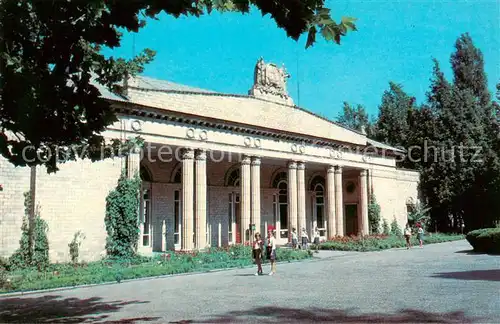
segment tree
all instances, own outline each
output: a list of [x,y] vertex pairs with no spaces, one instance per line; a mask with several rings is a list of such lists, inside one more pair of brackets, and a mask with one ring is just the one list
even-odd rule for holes
[[351,106],[348,102],[344,102],[343,107],[343,111],[339,114],[337,118],[337,122],[349,128],[357,131],[366,132],[367,136],[371,137],[372,129],[372,125],[369,119],[369,117],[365,109],[362,105],[358,105],[355,107]]
[[[375,139],[393,146],[407,148],[409,145],[409,137],[410,132],[409,123],[409,117],[415,109],[415,98],[410,96],[404,92],[402,86],[393,82],[389,82],[390,89],[385,91],[382,97],[382,102],[379,108],[379,114],[374,129],[374,135]],[[404,167],[413,168],[413,162],[406,159],[397,164]]]
[[120,46],[121,37],[120,28],[137,33],[145,24],[147,18],[156,19],[161,12],[177,17],[182,15],[198,17],[213,10],[247,13],[252,5],[264,15],[270,14],[280,28],[284,29],[288,37],[297,41],[302,34],[307,33],[306,47],[312,46],[316,40],[316,34],[320,33],[327,40],[340,44],[341,38],[349,31],[356,30],[353,18],[345,17],[338,23],[332,20],[323,0],[294,1],[230,0],[157,1],[153,0],[122,1],[100,0],[59,2],[27,0],[5,0],[0,3],[1,54],[0,59],[0,154],[17,166],[45,164],[50,172],[57,171],[58,157],[56,151],[68,161],[78,156],[94,160],[126,152],[134,143],[115,141],[105,150],[105,156],[100,155],[106,143],[100,133],[117,119],[109,103],[101,98],[95,82],[118,93],[121,89],[120,84],[126,77],[142,72],[145,65],[154,60],[155,52],[148,48],[131,60],[111,57],[107,58],[100,53],[103,47],[115,48]]

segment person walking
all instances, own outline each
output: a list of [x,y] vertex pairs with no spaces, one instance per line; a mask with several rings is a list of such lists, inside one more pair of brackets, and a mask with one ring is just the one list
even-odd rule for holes
[[319,245],[320,241],[320,233],[317,227],[316,227],[314,231],[314,241],[313,241],[315,245]]
[[423,248],[423,239],[424,231],[421,225],[419,224],[417,224],[418,229],[417,232],[417,238],[419,242],[420,248]]
[[262,265],[262,259],[263,241],[262,241],[260,233],[256,233],[255,236],[255,241],[253,245],[253,256],[255,263],[257,266],[257,273],[254,275],[258,276],[263,274]]
[[302,228],[301,239],[301,243],[302,249],[307,249],[308,242],[309,240],[308,235],[305,228]]
[[411,236],[411,230],[409,224],[407,224],[404,231],[404,234],[406,242],[406,248],[409,249],[411,248],[411,244],[410,240]]
[[268,236],[269,238],[267,248],[267,257],[270,261],[271,266],[271,270],[269,274],[271,276],[275,274],[276,272],[276,239],[275,235],[276,231],[274,229],[273,231],[269,231]]
[[295,249],[297,248],[298,242],[298,236],[295,228],[293,228],[292,231],[292,248]]

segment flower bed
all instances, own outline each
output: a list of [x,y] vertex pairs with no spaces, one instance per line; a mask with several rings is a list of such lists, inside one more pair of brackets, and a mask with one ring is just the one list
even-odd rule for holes
[[[378,234],[380,235],[358,236],[334,237],[323,243],[321,243],[317,246],[313,245],[312,249],[349,251],[361,251],[359,252],[374,251],[395,248],[401,248],[407,246],[404,237],[392,235]],[[464,235],[452,234],[453,235],[439,233],[435,234],[432,233],[424,235],[424,244],[430,244],[465,239]],[[418,241],[415,236],[412,236],[412,245],[418,245]]]
[[466,234],[466,238],[473,248],[474,251],[484,253],[500,254],[500,228],[485,228],[472,231]]
[[[105,259],[100,261],[74,265],[69,263],[63,264],[52,264],[42,272],[32,269],[15,270],[10,268],[8,264],[0,265],[0,292],[7,292],[46,289],[109,282],[118,282],[122,280],[194,272],[200,272],[226,268],[241,267],[252,265],[251,248],[246,246],[237,245],[225,248],[211,249],[206,252],[194,252],[184,253],[174,252],[162,253],[152,257],[139,257],[123,260]],[[277,261],[286,261],[306,259],[313,257],[311,251],[283,249],[277,249]]]

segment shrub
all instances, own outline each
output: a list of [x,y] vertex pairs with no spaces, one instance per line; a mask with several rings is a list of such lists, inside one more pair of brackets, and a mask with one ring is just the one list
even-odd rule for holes
[[390,229],[390,234],[397,236],[401,236],[403,234],[401,228],[400,228],[398,223],[396,219],[394,218],[391,224]]
[[466,238],[473,248],[475,252],[490,253],[500,253],[500,228],[486,228],[470,231],[472,232],[467,233]]
[[390,235],[390,228],[388,223],[386,219],[383,219],[383,234],[388,235]]
[[29,213],[31,206],[31,196],[29,192],[25,192],[25,213],[21,228],[22,234],[21,232],[20,246],[9,259],[10,266],[14,268],[24,268],[36,266],[40,270],[46,268],[49,263],[49,247],[47,235],[48,229],[48,225],[40,216],[39,207],[36,208],[35,213],[33,236],[33,246],[30,248],[30,242]]
[[73,240],[68,244],[70,256],[71,258],[71,262],[75,264],[78,263],[79,251],[79,249],[83,240],[84,238],[85,240],[85,235],[80,231],[79,231],[74,234]]
[[372,194],[370,198],[370,201],[368,205],[368,215],[370,228],[370,232],[373,234],[378,234],[380,230],[380,218],[381,218],[380,214],[381,208],[380,210],[380,205],[377,203],[376,198],[374,194]]
[[117,187],[106,197],[106,209],[105,224],[107,233],[106,246],[107,255],[114,257],[125,258],[131,258],[136,252],[139,235],[138,217],[139,203],[140,205],[139,195],[141,182],[137,174],[133,179],[127,178],[123,172],[118,181]]

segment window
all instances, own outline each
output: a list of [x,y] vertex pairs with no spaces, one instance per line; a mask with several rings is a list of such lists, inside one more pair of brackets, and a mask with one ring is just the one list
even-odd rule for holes
[[175,189],[174,194],[174,244],[180,244],[180,240],[181,240],[180,236],[181,228],[181,210],[180,191]]
[[228,216],[228,240],[230,244],[232,241],[232,236],[233,218],[233,194],[229,194]]
[[317,226],[320,231],[320,236],[322,231],[323,232],[324,232],[325,226],[325,215],[324,211],[325,207],[324,202],[324,188],[322,184],[318,182],[315,186],[314,190],[315,194],[315,204],[316,212]]
[[236,187],[239,186],[240,182],[240,169],[241,168],[237,167],[230,171],[227,177],[226,184],[226,186],[232,186]]
[[280,223],[280,238],[288,238],[288,206],[287,187],[287,183],[285,180],[281,180],[278,184],[278,188],[279,190],[278,194]]

